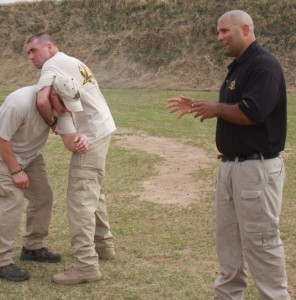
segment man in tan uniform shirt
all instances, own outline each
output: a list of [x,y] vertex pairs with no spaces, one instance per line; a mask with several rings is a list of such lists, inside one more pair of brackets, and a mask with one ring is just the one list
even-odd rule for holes
[[[110,229],[106,200],[101,188],[105,173],[105,164],[112,133],[116,128],[111,113],[94,76],[87,66],[77,59],[60,52],[51,37],[44,32],[33,36],[27,42],[27,53],[29,58],[37,68],[41,70],[41,74],[37,87],[37,104],[42,115],[48,124],[53,125],[55,121],[49,101],[50,91],[55,79],[62,76],[70,76],[79,86],[81,91],[80,98],[80,103],[73,101],[67,101],[60,95],[71,114],[77,132],[86,136],[90,144],[88,152],[84,155],[73,154],[71,159],[69,172],[67,198],[67,209],[71,238],[71,245],[74,251],[74,262],[71,268],[54,276],[53,281],[60,284],[76,284],[98,280],[101,278],[98,259],[115,259],[114,239]],[[63,92],[64,87],[60,85],[59,92]]]
[[[48,233],[51,216],[53,200],[53,194],[49,184],[43,156],[40,151],[47,139],[50,129],[39,113],[36,104],[36,86],[28,86],[17,90],[8,96],[0,108],[0,162],[0,277],[12,281],[21,281],[29,279],[30,275],[27,271],[22,270],[14,264],[12,256],[20,226],[24,196],[29,200],[27,208],[26,228],[20,260],[29,261],[35,261],[55,263],[61,261],[61,256],[57,253],[53,253],[43,246],[43,242]],[[87,146],[84,136],[82,136],[82,142],[74,126],[64,138],[67,142],[68,150],[86,152]]]

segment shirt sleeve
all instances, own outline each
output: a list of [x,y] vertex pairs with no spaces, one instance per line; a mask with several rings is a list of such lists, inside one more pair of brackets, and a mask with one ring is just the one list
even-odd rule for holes
[[58,117],[56,129],[56,132],[59,134],[69,134],[76,133],[77,131],[73,122],[73,121],[72,117],[70,113],[66,113]]
[[52,85],[56,75],[54,72],[49,69],[44,69],[46,70],[42,70],[40,78],[38,84],[36,86],[36,93],[37,93],[45,87],[50,86]]
[[238,102],[239,107],[242,111],[254,124],[258,124],[264,122],[268,115],[273,111],[276,106],[278,102],[280,90],[281,83],[281,79],[278,75],[282,72],[277,72],[273,73],[268,69],[263,67],[261,62],[256,61],[257,65],[253,72],[249,76],[247,84],[242,96],[242,101]]
[[6,101],[1,107],[0,114],[1,124],[5,124],[5,126],[0,126],[0,137],[7,141],[11,141],[14,135],[21,125],[26,117],[27,112],[25,108],[23,109],[17,109],[14,104],[9,103],[9,99],[8,97]]

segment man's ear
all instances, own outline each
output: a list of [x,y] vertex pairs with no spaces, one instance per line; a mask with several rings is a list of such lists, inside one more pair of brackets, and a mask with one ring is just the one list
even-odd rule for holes
[[55,51],[53,44],[49,42],[47,45],[48,50],[50,54],[53,54]]
[[249,25],[245,24],[246,25],[242,25],[242,27],[243,35],[246,36],[249,34],[250,30]]

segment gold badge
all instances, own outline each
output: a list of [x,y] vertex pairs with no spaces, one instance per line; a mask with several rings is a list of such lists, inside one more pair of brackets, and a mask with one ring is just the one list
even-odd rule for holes
[[228,88],[231,90],[235,90],[236,88],[236,84],[235,80],[230,83]]

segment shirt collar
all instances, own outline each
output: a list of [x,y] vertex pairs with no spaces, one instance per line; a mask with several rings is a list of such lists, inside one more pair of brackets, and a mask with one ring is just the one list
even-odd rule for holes
[[238,59],[234,59],[228,66],[228,68],[229,70],[234,67],[234,66],[242,63],[250,57],[259,46],[260,45],[256,42],[258,41],[254,41],[244,52]]

